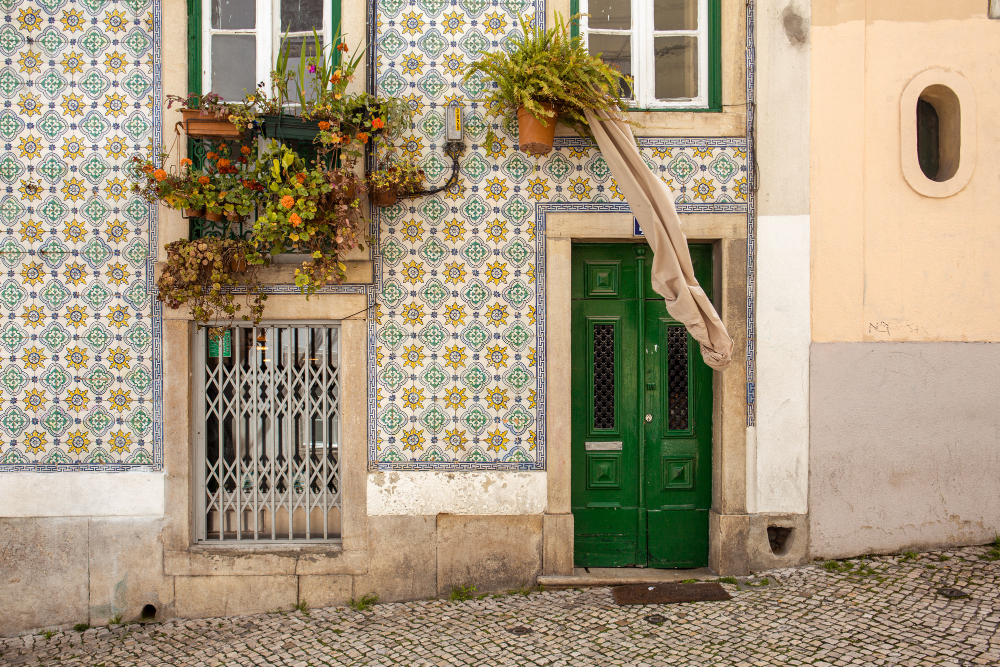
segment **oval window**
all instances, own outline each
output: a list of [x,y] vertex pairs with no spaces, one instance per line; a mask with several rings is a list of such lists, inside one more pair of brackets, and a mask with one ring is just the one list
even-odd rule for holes
[[929,180],[943,182],[953,178],[958,171],[961,158],[961,111],[959,99],[953,91],[946,86],[938,84],[925,88],[918,98],[916,107],[917,155],[920,169]]

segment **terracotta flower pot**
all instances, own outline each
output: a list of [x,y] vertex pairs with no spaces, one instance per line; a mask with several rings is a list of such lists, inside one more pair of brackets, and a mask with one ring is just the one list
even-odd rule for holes
[[207,220],[214,222],[221,222],[224,218],[222,214],[216,213],[207,210],[203,217]]
[[236,223],[243,222],[247,217],[234,212],[231,213],[225,213],[225,219],[232,223]]
[[241,274],[245,273],[248,269],[248,263],[245,257],[240,255],[230,259],[230,269],[232,273]]
[[349,200],[355,198],[356,192],[355,180],[349,180],[348,177],[340,173],[335,173],[332,178],[332,182],[335,187],[339,189],[343,187],[345,183],[348,183],[347,187],[344,189],[344,193]]
[[371,202],[373,206],[380,207],[388,207],[394,205],[398,199],[398,192],[391,190],[376,190],[371,195]]
[[547,125],[543,125],[541,121],[524,107],[519,108],[517,113],[519,130],[519,150],[534,155],[546,155],[552,150],[553,146],[555,131],[558,119],[554,112],[554,107],[549,104],[542,104],[543,109],[547,112],[553,113],[551,117],[543,118]]
[[199,218],[204,217],[205,213],[205,209],[196,209],[188,208],[184,210],[184,215],[189,218]]
[[220,118],[210,115],[202,115],[200,110],[194,109],[181,109],[183,118],[182,127],[188,136],[194,138],[219,139],[231,139],[238,138],[243,135],[232,122],[225,118]]

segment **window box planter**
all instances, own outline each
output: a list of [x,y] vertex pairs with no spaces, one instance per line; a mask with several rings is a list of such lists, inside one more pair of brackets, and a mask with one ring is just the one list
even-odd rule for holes
[[319,121],[305,120],[295,116],[287,115],[264,115],[262,119],[262,130],[265,137],[288,141],[303,141],[312,142],[320,132]]
[[187,136],[196,139],[208,139],[223,140],[240,138],[244,134],[231,122],[225,118],[219,118],[209,115],[202,115],[200,110],[194,109],[181,109],[183,120],[182,125]]

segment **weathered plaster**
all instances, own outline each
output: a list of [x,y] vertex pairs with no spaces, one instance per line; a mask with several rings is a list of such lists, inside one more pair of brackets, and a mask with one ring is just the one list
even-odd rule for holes
[[811,390],[810,533],[812,557],[841,557],[867,552],[895,552],[903,549],[980,543],[992,540],[1000,525],[1000,499],[996,492],[1000,471],[1000,415],[995,406],[1000,391],[1000,345],[985,343],[817,343],[812,346]]
[[758,218],[757,283],[757,328],[756,423],[755,510],[759,512],[803,513],[807,511],[809,436],[809,353],[811,339],[809,309],[809,215],[795,216],[762,216]]
[[474,514],[480,515],[503,514],[539,514],[545,512],[547,499],[546,474],[539,472],[438,472],[416,471],[387,471],[368,474],[367,497],[369,516],[397,515]]
[[164,513],[164,497],[165,475],[161,473],[125,473],[113,475],[90,472],[44,473],[29,475],[21,473],[0,473],[0,496],[3,500],[0,510],[1,517],[115,517],[161,517]]

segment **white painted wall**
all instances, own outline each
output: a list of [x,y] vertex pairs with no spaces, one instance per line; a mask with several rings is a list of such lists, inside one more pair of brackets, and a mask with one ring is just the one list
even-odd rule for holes
[[445,472],[389,471],[368,474],[367,505],[369,516],[387,515],[486,514],[518,515],[545,513],[547,499],[547,485],[545,472]]
[[763,513],[803,513],[807,512],[809,437],[809,359],[811,338],[810,317],[810,254],[809,215],[791,216],[760,216],[757,225],[757,327],[755,497],[751,499],[752,511]]
[[165,477],[163,473],[137,473],[66,472],[62,473],[0,473],[0,517],[162,517],[164,513],[164,487]]

